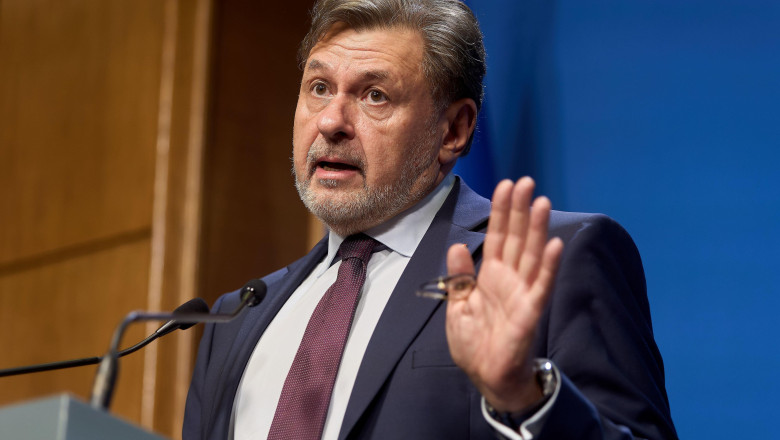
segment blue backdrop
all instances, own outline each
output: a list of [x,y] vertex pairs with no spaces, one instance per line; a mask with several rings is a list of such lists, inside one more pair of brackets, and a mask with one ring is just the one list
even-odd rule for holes
[[621,222],[632,234],[644,259],[657,343],[665,357],[667,384],[674,419],[681,438],[776,438],[777,427],[780,362],[777,326],[780,234],[780,28],[780,2],[773,0],[606,1],[538,0],[506,1],[470,0],[484,31],[488,55],[487,96],[473,152],[458,164],[457,172],[487,197],[498,180],[529,174],[537,179],[539,192],[549,195],[557,209],[606,213]]

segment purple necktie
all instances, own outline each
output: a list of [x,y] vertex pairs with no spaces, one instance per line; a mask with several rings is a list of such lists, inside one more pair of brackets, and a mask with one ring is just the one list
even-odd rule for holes
[[321,299],[311,316],[300,345],[285,381],[268,436],[268,440],[315,440],[321,437],[333,388],[361,289],[365,281],[367,263],[377,242],[363,233],[347,237],[340,247],[338,253],[342,259],[337,278]]

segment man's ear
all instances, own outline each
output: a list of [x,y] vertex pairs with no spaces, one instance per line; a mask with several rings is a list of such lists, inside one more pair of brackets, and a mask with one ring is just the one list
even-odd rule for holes
[[455,161],[462,153],[475,128],[477,116],[477,108],[473,99],[469,98],[463,98],[450,104],[443,112],[441,123],[446,125],[443,135],[442,145],[439,151],[439,162],[444,168],[448,165],[454,165]]

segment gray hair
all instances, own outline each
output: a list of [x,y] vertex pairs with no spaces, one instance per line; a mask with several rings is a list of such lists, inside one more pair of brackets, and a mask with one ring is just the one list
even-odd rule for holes
[[[443,109],[456,100],[463,98],[473,98],[479,112],[483,98],[483,79],[486,71],[485,56],[482,34],[475,16],[465,4],[458,0],[319,0],[311,11],[312,23],[309,31],[301,43],[298,54],[299,66],[303,68],[311,50],[335,24],[339,23],[355,30],[401,27],[419,31],[424,39],[423,73],[430,86],[433,100],[438,109]],[[472,139],[470,138],[462,155],[468,154]]]

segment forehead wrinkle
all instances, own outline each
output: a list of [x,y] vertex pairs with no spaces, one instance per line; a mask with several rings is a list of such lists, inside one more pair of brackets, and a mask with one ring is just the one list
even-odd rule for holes
[[377,82],[387,80],[390,76],[390,72],[383,70],[371,70],[363,72],[360,76],[365,80],[368,81],[373,81]]
[[[388,80],[391,76],[390,72],[386,70],[377,69],[375,70],[367,70],[359,73],[358,75],[363,81],[370,82],[379,82]],[[307,66],[307,71],[320,71],[329,70],[329,66],[325,63],[317,59],[312,59]]]
[[[389,71],[377,69],[375,70],[367,70],[363,72],[359,73],[359,77],[365,80],[370,81],[380,81],[388,79],[391,75]],[[319,71],[328,70],[330,66],[323,62],[317,59],[312,59],[307,66],[307,70],[314,71]]]

